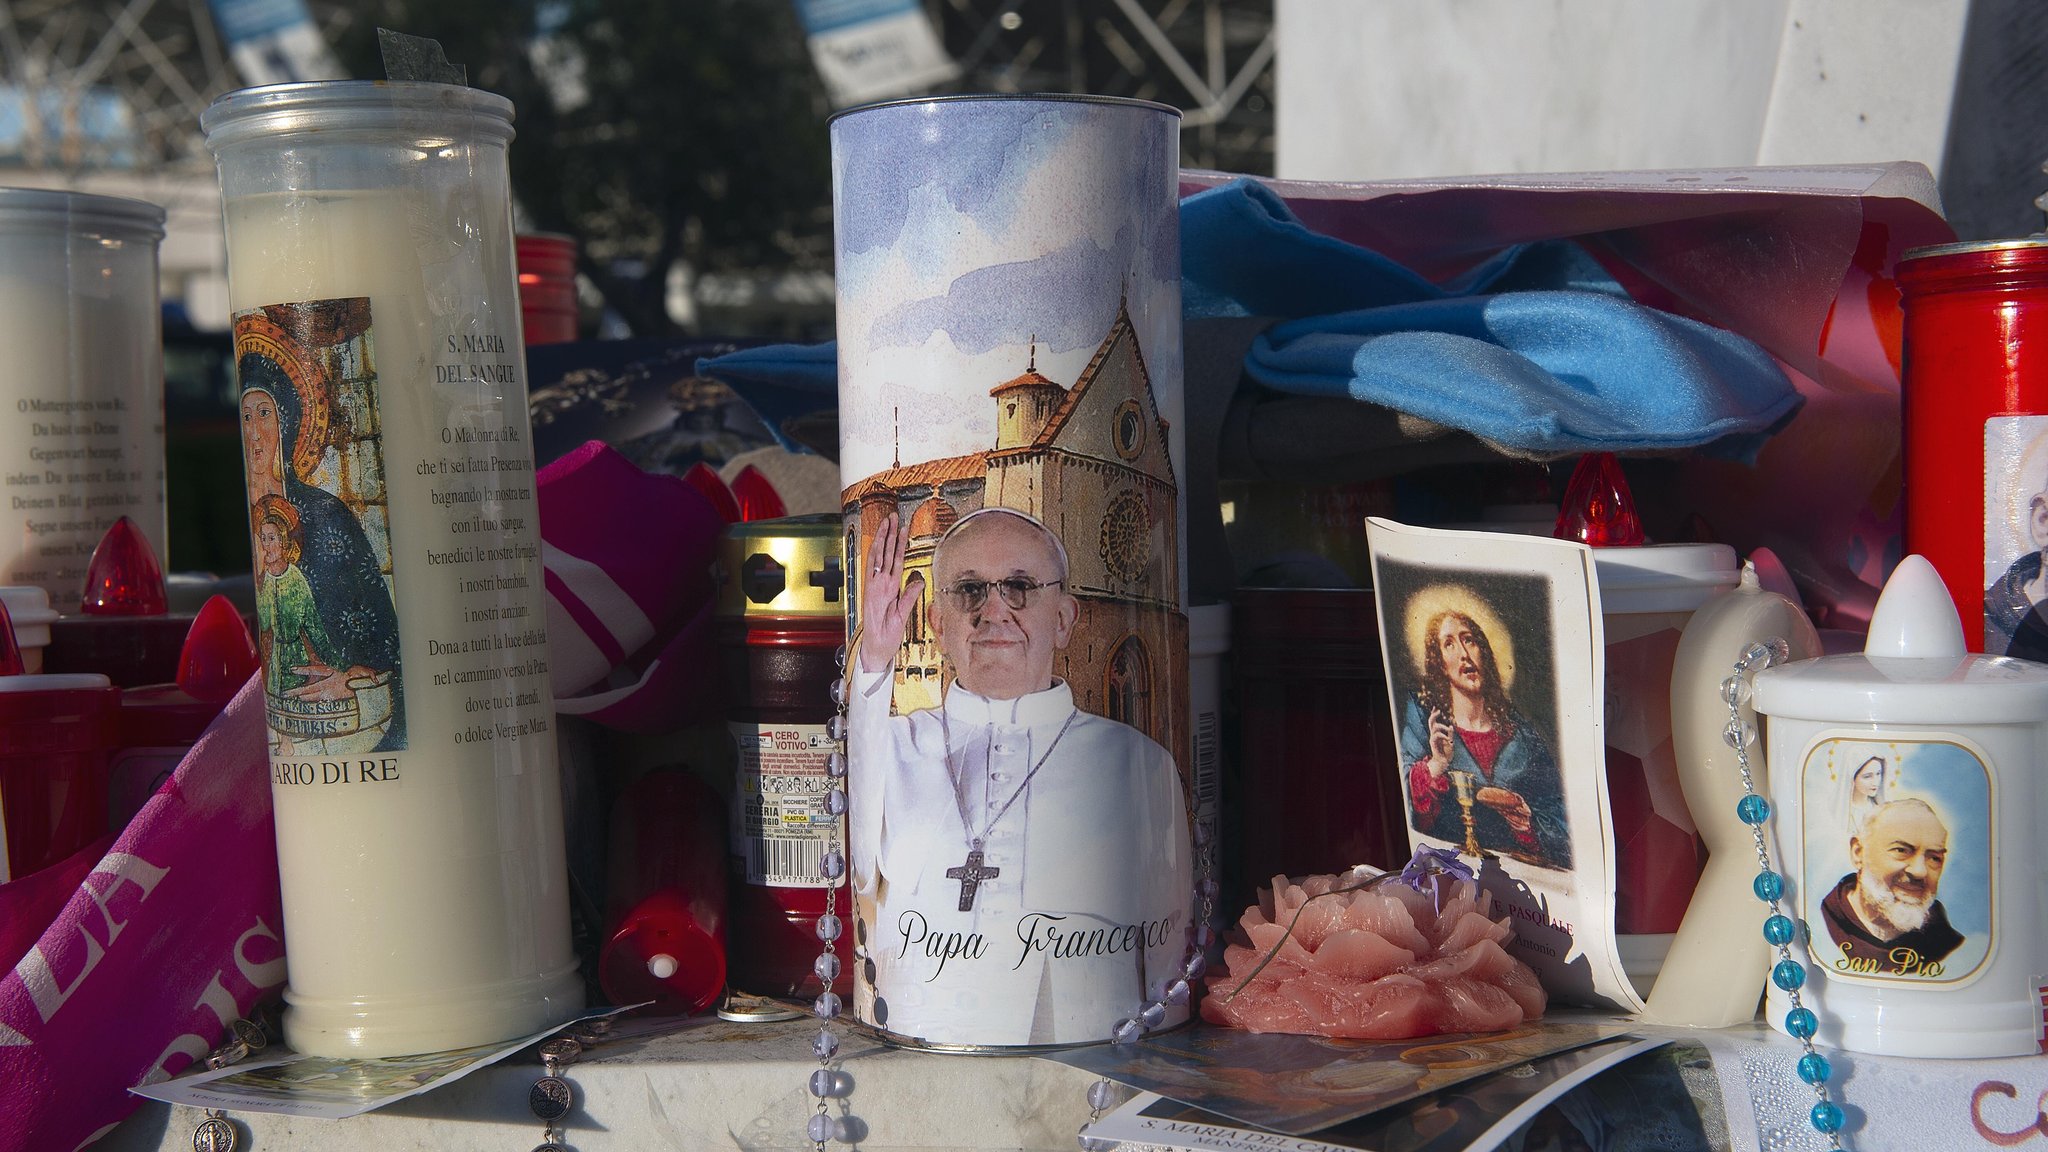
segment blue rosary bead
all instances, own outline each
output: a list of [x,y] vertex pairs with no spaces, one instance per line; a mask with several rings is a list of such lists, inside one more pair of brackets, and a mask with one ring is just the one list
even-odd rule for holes
[[1821,1133],[1831,1135],[1840,1131],[1844,1123],[1844,1114],[1838,1106],[1828,1101],[1822,1101],[1814,1105],[1810,1113],[1810,1119],[1814,1128]]
[[1804,970],[1798,963],[1790,960],[1782,960],[1773,966],[1771,977],[1773,983],[1781,989],[1788,991],[1796,990],[1802,986],[1805,980]]
[[1767,918],[1763,926],[1763,935],[1767,942],[1775,946],[1788,944],[1795,936],[1795,924],[1791,919],[1781,914],[1777,914]]
[[1783,877],[1768,868],[1759,872],[1753,883],[1753,891],[1758,898],[1766,903],[1778,900],[1783,895]]
[[1760,795],[1750,794],[1745,796],[1738,802],[1738,816],[1745,823],[1751,825],[1760,825],[1768,819],[1771,811],[1769,803]]
[[1795,1038],[1806,1040],[1813,1038],[1817,1031],[1817,1016],[1810,1010],[1803,1007],[1788,1010],[1784,1020],[1786,1031]]
[[1812,1085],[1824,1084],[1831,1076],[1831,1067],[1827,1059],[1818,1053],[1807,1053],[1798,1061],[1797,1072],[1801,1079]]

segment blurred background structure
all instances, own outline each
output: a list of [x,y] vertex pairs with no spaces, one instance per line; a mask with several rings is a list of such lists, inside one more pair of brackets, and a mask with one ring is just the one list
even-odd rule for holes
[[[224,255],[213,163],[199,135],[198,115],[221,92],[260,82],[384,75],[375,31],[381,26],[439,40],[474,85],[510,96],[519,110],[511,163],[519,229],[575,239],[581,336],[819,341],[833,334],[828,118],[841,107],[902,96],[975,92],[1087,92],[1154,100],[1182,108],[1184,165],[1309,180],[1371,180],[1492,173],[1920,160],[1936,173],[1949,216],[1964,239],[2019,235],[2041,226],[2032,198],[2048,185],[2048,5],[2035,0],[1754,0],[1565,0],[1534,7],[1521,0],[726,0],[0,0],[0,184],[66,187],[156,201],[170,213],[162,255],[170,467],[179,477],[179,506],[202,506],[238,484]],[[206,537],[172,512],[173,567],[240,564],[186,549]]]
[[438,39],[475,84],[510,96],[519,107],[512,175],[524,229],[564,233],[580,242],[586,335],[706,335],[811,340],[830,336],[832,309],[827,119],[840,106],[924,93],[1069,91],[1154,99],[1183,109],[1186,165],[1305,179],[1376,179],[1487,173],[1920,159],[1938,174],[1950,215],[1963,237],[2009,236],[2036,228],[2048,98],[2048,6],[2030,0],[1680,0],[1647,7],[1624,0],[1565,0],[1537,8],[1512,0],[822,0],[0,0],[0,183],[76,187],[155,200],[172,213],[162,264],[171,316],[206,332],[226,327],[225,284],[211,161],[198,136],[197,115],[217,94],[248,83],[383,74],[374,30],[382,26]]
[[[198,132],[198,114],[218,94],[247,84],[383,74],[374,31],[380,26],[438,39],[475,85],[509,95],[519,107],[512,176],[523,227],[577,238],[590,335],[692,334],[823,340],[832,330],[830,199],[825,123],[837,105],[920,93],[1082,91],[1163,101],[1186,111],[1185,162],[1253,174],[1271,172],[1274,122],[1272,0],[877,0],[855,5],[773,0],[0,0],[0,184],[68,187],[153,200],[172,212],[162,263],[172,325],[216,332],[227,327],[224,264],[212,163]],[[850,10],[881,34],[860,31],[866,74],[850,76],[832,62]],[[908,20],[933,66],[911,70],[887,59]]]

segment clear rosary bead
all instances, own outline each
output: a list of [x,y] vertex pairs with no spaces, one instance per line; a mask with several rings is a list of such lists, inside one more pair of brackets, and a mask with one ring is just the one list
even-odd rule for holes
[[837,741],[845,739],[847,732],[847,723],[845,717],[840,715],[834,715],[828,719],[826,726],[828,738]]
[[1757,737],[1756,725],[1733,717],[1723,731],[1724,741],[1732,748],[1739,750],[1746,746],[1755,744]]
[[806,1134],[811,1141],[822,1144],[834,1136],[834,1121],[824,1113],[814,1113],[806,1124]]
[[1137,1019],[1127,1018],[1118,1022],[1112,1031],[1111,1042],[1118,1045],[1126,1045],[1134,1043],[1144,1035],[1145,1028]]
[[834,750],[826,756],[825,767],[828,776],[837,779],[845,776],[847,771],[847,761],[844,753]]
[[821,1030],[812,1043],[812,1049],[816,1057],[821,1060],[829,1060],[838,1052],[839,1043],[836,1037],[829,1029]]
[[834,941],[840,937],[842,930],[841,918],[834,914],[828,913],[820,916],[816,923],[815,932],[819,940],[827,942]]
[[838,957],[833,952],[824,952],[813,963],[814,972],[820,979],[828,984],[837,978],[841,970],[841,964]]
[[1088,1136],[1088,1130],[1094,1121],[1087,1121],[1082,1124],[1078,1134],[1078,1143],[1083,1152],[1110,1152],[1117,1146],[1116,1142]]
[[830,685],[829,694],[834,707],[844,707],[846,703],[846,682],[842,679],[834,679]]
[[1741,671],[1759,670],[1770,666],[1778,655],[1768,643],[1756,643],[1747,647],[1737,661],[1735,667]]
[[1168,985],[1164,999],[1165,1004],[1177,1006],[1187,1004],[1192,996],[1192,985],[1187,979],[1176,979]]
[[1147,1004],[1141,1011],[1137,1019],[1147,1030],[1159,1027],[1164,1021],[1166,1014],[1165,1005],[1161,1002],[1156,1001]]
[[1091,1084],[1087,1090],[1087,1100],[1092,1110],[1099,1112],[1110,1108],[1114,1099],[1114,1087],[1111,1081],[1104,1079]]
[[812,1072],[809,1081],[809,1089],[812,1095],[821,1098],[833,1098],[843,1095],[846,1084],[841,1074],[829,1069],[821,1068]]
[[1186,979],[1191,981],[1200,979],[1206,972],[1208,966],[1206,958],[1199,954],[1194,954],[1184,963],[1181,970]]
[[840,1014],[841,1008],[841,999],[837,994],[827,991],[818,996],[815,1000],[812,1007],[813,1014],[822,1020],[832,1020]]
[[820,872],[827,879],[836,880],[843,875],[846,863],[844,855],[838,851],[832,850],[822,854],[820,861]]
[[848,804],[846,792],[840,788],[833,788],[826,793],[826,808],[829,814],[836,816],[845,814]]
[[1738,674],[1727,678],[1721,682],[1721,699],[1729,708],[1738,708],[1748,703],[1751,695],[1750,685],[1747,678]]

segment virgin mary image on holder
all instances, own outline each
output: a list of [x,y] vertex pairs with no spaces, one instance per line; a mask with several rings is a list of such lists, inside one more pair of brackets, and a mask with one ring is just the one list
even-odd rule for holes
[[273,753],[312,754],[402,750],[406,745],[397,620],[388,581],[356,507],[308,476],[328,446],[309,430],[308,409],[316,410],[325,429],[336,405],[333,356],[296,355],[289,334],[258,312],[236,318],[241,425],[254,549],[268,726]]

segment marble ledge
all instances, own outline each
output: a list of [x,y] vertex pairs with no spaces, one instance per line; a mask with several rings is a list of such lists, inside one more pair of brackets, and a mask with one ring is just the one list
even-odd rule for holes
[[[560,1138],[577,1152],[609,1150],[807,1150],[803,1127],[816,1106],[806,1084],[817,1063],[809,1048],[818,1026],[810,1019],[754,1025],[700,1019],[673,1031],[615,1040],[591,1051],[563,1073],[576,1090],[576,1106]],[[842,1028],[841,1068],[853,1079],[852,1095],[832,1108],[864,1126],[860,1152],[927,1152],[962,1148],[1070,1152],[1088,1112],[1084,1092],[1096,1077],[1077,1069],[1031,1057],[946,1055],[891,1048]],[[526,1051],[427,1093],[342,1121],[232,1111],[247,1152],[374,1148],[390,1152],[526,1152],[542,1142],[542,1126],[527,1109],[528,1090],[543,1072],[537,1058]],[[202,1111],[147,1100],[121,1127],[94,1147],[96,1152],[188,1152]]]

